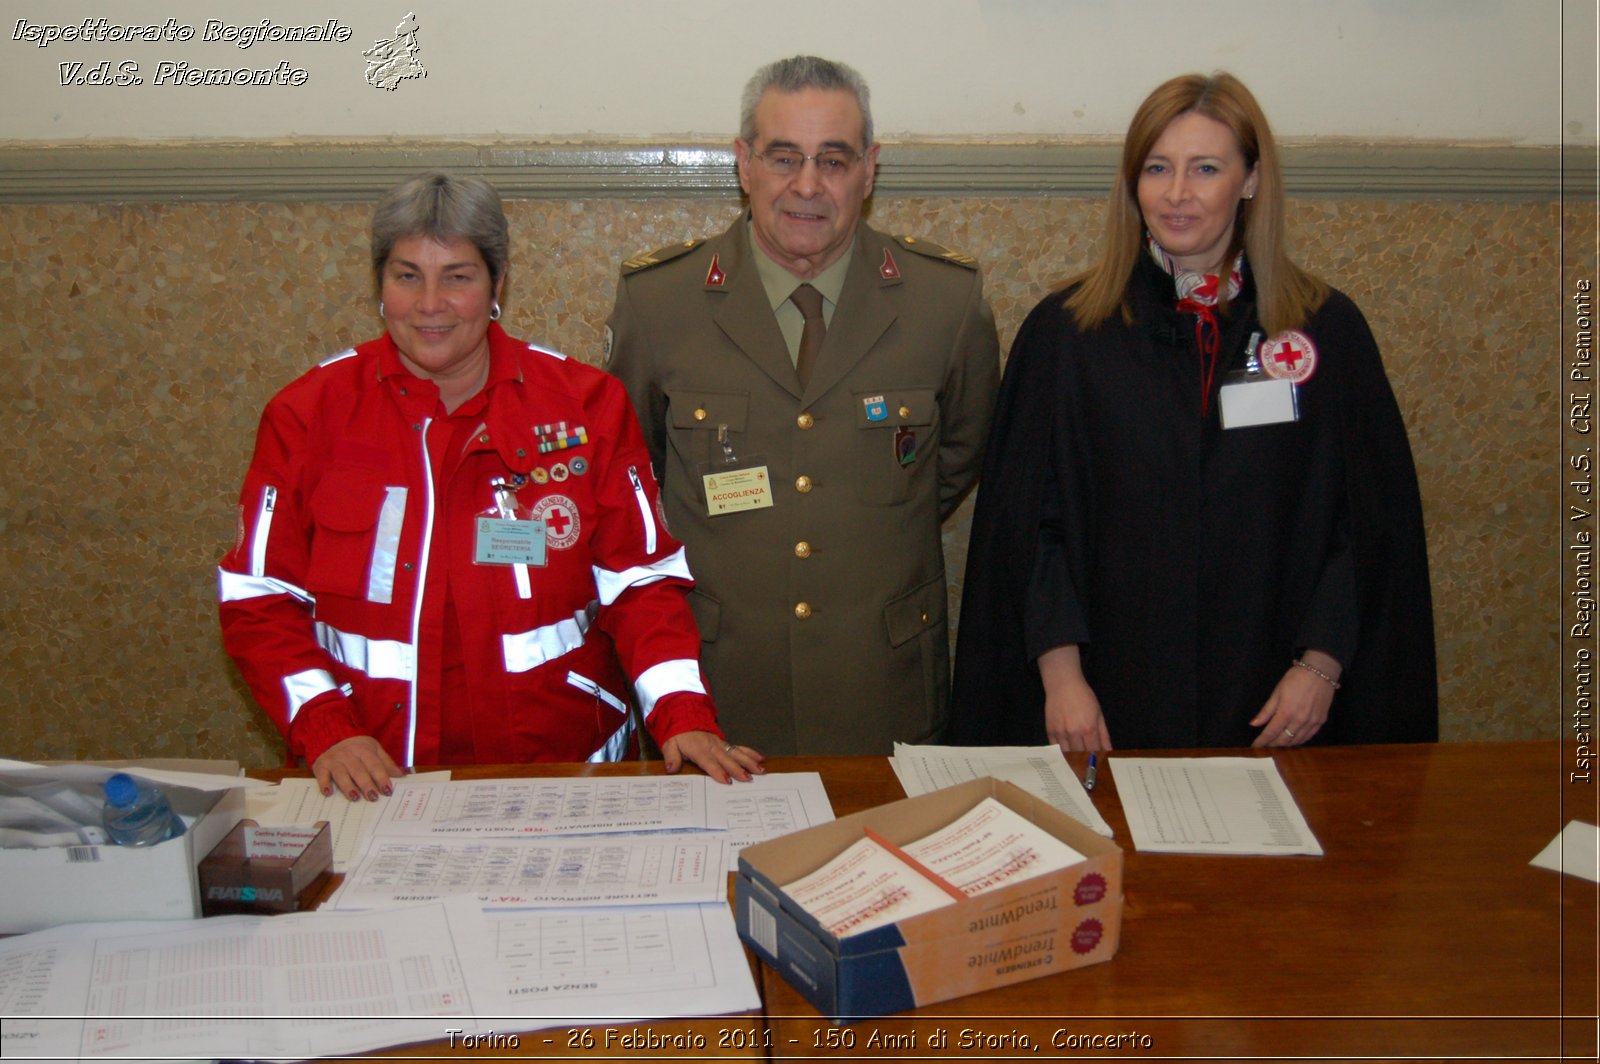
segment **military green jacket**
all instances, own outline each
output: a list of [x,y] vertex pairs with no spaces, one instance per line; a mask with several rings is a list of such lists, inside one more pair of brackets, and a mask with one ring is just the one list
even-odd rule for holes
[[[973,259],[913,238],[892,238],[861,224],[843,290],[808,386],[803,393],[754,263],[743,216],[722,236],[663,249],[625,262],[607,334],[607,367],[625,383],[645,430],[671,532],[685,544],[697,586],[690,596],[702,637],[702,666],[727,736],[769,754],[888,754],[895,743],[938,739],[948,715],[947,594],[940,525],[971,488],[979,471],[998,380],[999,352],[994,321]],[[769,506],[710,515],[704,476],[746,471],[735,485],[768,484]]]

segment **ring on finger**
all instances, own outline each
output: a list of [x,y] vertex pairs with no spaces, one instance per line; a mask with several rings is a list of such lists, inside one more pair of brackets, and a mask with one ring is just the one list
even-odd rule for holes
[[725,741],[723,749],[726,752],[732,753],[737,747],[730,741]]
[[1296,732],[1290,728],[1285,728],[1283,732],[1284,736],[1291,739],[1296,738]]

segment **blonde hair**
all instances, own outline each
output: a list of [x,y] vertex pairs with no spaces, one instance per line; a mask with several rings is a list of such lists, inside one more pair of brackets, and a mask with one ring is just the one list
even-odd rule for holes
[[1327,297],[1327,284],[1290,261],[1285,245],[1285,194],[1275,144],[1263,112],[1249,90],[1231,74],[1218,73],[1210,77],[1194,74],[1174,78],[1157,87],[1141,104],[1130,125],[1108,206],[1104,246],[1099,261],[1068,283],[1076,286],[1065,301],[1080,329],[1093,328],[1118,311],[1132,322],[1126,291],[1138,256],[1144,253],[1145,225],[1136,195],[1145,160],[1168,125],[1182,114],[1199,113],[1230,128],[1248,167],[1256,167],[1257,186],[1254,198],[1240,201],[1230,245],[1223,262],[1230,262],[1243,250],[1256,286],[1258,316],[1269,335],[1302,325]]

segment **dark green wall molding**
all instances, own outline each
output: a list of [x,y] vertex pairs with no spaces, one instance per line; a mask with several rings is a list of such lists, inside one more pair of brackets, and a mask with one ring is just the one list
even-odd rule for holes
[[[344,201],[372,199],[404,175],[432,167],[481,174],[507,196],[579,199],[720,196],[738,193],[730,149],[720,145],[519,144],[507,142],[199,143],[184,145],[0,145],[0,203],[152,201]],[[1287,183],[1296,197],[1369,197],[1415,199],[1538,200],[1597,197],[1596,148],[1331,143],[1284,146]],[[884,145],[877,188],[881,196],[915,195],[995,198],[1042,195],[1099,197],[1110,187],[1118,150],[1115,144],[983,144],[924,141]]]

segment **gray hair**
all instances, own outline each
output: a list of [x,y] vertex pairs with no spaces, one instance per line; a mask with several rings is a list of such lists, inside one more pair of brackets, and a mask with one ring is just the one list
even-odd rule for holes
[[753,146],[757,135],[755,113],[762,96],[769,90],[792,93],[811,88],[822,90],[846,90],[855,97],[863,118],[863,152],[873,144],[873,125],[868,87],[859,73],[844,63],[807,55],[799,55],[773,62],[759,69],[746,84],[741,99],[740,138]]
[[386,193],[374,211],[371,228],[371,251],[375,277],[381,289],[383,271],[396,243],[408,237],[422,235],[442,242],[463,239],[475,246],[489,268],[496,286],[505,274],[509,256],[509,228],[500,197],[488,182],[475,176],[457,176],[438,171],[420,173],[405,180]]

